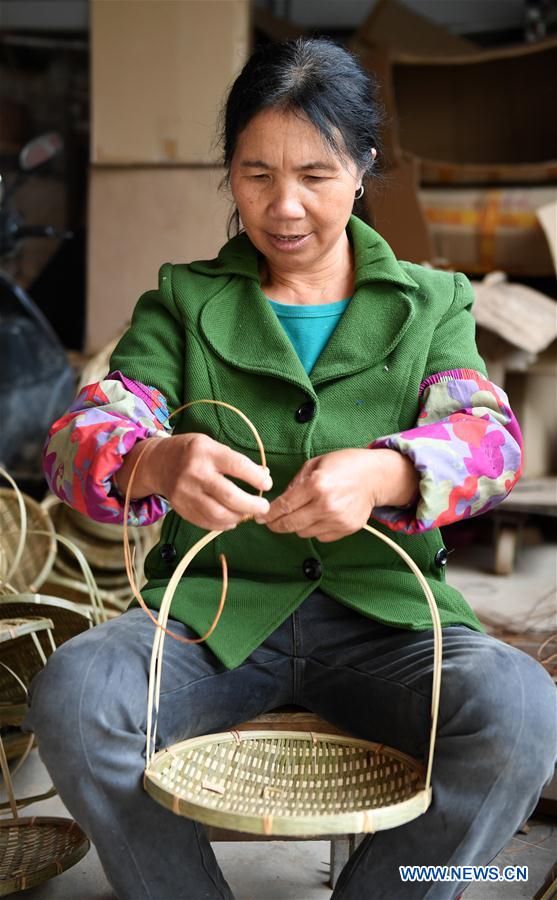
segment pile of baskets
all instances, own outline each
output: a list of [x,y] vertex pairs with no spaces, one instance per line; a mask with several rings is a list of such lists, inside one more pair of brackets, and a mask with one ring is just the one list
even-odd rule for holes
[[[73,548],[80,550],[89,565],[105,615],[111,617],[126,609],[132,597],[131,591],[124,564],[123,529],[121,525],[98,523],[62,503],[55,496],[49,496],[42,504],[57,535],[65,539],[58,548],[50,571],[43,588],[46,593],[62,596],[74,602],[90,602],[90,592],[77,557]],[[156,544],[160,533],[160,526],[157,524],[129,529],[134,551],[134,566],[140,583],[145,557],[150,548]]]
[[[55,793],[54,787],[39,795],[17,798],[12,778],[29,755],[33,745],[33,735],[25,734],[20,727],[26,714],[28,686],[57,646],[102,620],[103,610],[93,592],[94,604],[77,604],[62,598],[38,593],[52,569],[60,540],[45,510],[31,498],[23,495],[7,472],[1,471],[1,475],[12,487],[0,489],[0,767],[6,799],[0,802],[0,897],[27,889],[61,873],[79,861],[89,850],[89,841],[79,826],[70,819],[40,816],[20,817],[20,810],[29,805],[52,797]],[[84,559],[82,576],[93,588],[92,576]]]

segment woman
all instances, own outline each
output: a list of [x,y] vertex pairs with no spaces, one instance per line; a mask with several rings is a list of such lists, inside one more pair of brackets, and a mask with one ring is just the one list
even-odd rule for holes
[[[60,497],[99,521],[122,521],[123,495],[139,452],[144,451],[133,487],[132,523],[149,523],[167,511],[161,543],[149,555],[144,599],[156,610],[174,566],[205,529],[223,530],[221,537],[202,551],[180,584],[173,604],[174,629],[191,638],[204,633],[214,617],[220,582],[219,553],[226,553],[230,572],[228,599],[220,623],[206,643],[187,647],[167,640],[158,728],[161,746],[202,733],[224,730],[284,703],[302,704],[351,732],[422,757],[428,741],[433,645],[428,608],[417,584],[393,552],[360,530],[371,516],[409,552],[431,582],[444,626],[444,670],[431,808],[413,823],[367,838],[346,865],[334,898],[455,898],[463,885],[400,882],[399,864],[484,864],[493,858],[532,811],[555,762],[553,684],[541,666],[524,654],[487,636],[461,595],[443,580],[447,556],[436,527],[485,511],[501,500],[519,477],[520,433],[503,392],[489,381],[473,340],[472,291],[465,277],[399,262],[379,235],[350,213],[376,158],[378,117],[371,84],[350,54],[326,40],[309,40],[269,46],[254,53],[229,93],[225,123],[225,163],[244,231],[224,246],[215,260],[162,266],[158,290],[144,294],[111,360],[111,375],[82,392],[66,416],[52,426],[45,455],[49,483]],[[96,845],[108,878],[120,898],[231,898],[201,826],[157,806],[143,790],[147,670],[154,626],[137,607],[58,649],[34,686],[28,727],[37,733],[41,754],[66,805]],[[270,473],[261,467],[251,434],[234,412],[199,403],[180,415],[170,436],[168,410],[202,397],[223,400],[240,408],[255,422],[267,451]]]

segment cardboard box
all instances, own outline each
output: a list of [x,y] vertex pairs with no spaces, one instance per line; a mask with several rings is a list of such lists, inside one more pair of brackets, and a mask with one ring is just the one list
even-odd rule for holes
[[554,271],[551,252],[546,235],[537,217],[537,209],[557,200],[557,188],[528,187],[522,188],[502,188],[429,188],[420,190],[419,195],[429,227],[434,249],[434,256],[447,261],[450,266],[470,274],[483,274],[500,268],[511,275],[549,277]]
[[[536,44],[456,55],[426,56],[391,54],[389,70],[380,77],[391,130],[387,144],[414,154],[421,159],[421,181],[428,184],[557,183],[557,117],[554,113],[557,103],[557,37]],[[364,65],[374,71],[374,54],[364,48],[360,55]]]
[[475,45],[463,38],[452,34],[440,25],[416,12],[397,0],[377,0],[368,18],[364,21],[355,34],[352,45],[360,43],[372,47],[388,48],[395,53],[413,53],[428,57],[438,55],[474,53],[476,49]]
[[141,293],[157,286],[157,275],[160,265],[165,262],[186,262],[201,258],[213,258],[226,240],[226,229],[231,204],[225,193],[217,189],[224,173],[221,168],[164,167],[124,168],[93,167],[90,172],[89,191],[86,351],[90,353],[100,350],[126,324]]
[[557,39],[553,38],[537,44],[486,51],[461,57],[424,59],[399,56],[393,63],[393,87],[399,125],[400,146],[428,162],[422,168],[422,179],[431,182],[468,180],[472,175],[481,182],[499,180],[497,166],[505,166],[500,176],[514,182],[524,177],[521,167],[526,167],[532,180],[534,165],[538,170],[538,181],[557,180],[557,117],[553,114],[557,104]]
[[553,261],[555,272],[557,275],[557,200],[555,200],[536,209],[536,214],[546,236]]
[[382,180],[372,181],[367,184],[363,200],[363,218],[384,237],[396,256],[400,259],[420,264],[433,258],[434,253],[428,226],[418,196],[418,160],[407,154],[403,154],[394,166],[382,175]]
[[557,338],[557,304],[555,300],[532,288],[522,284],[508,282],[504,273],[495,271],[490,273],[480,282],[472,281],[475,297],[473,313],[478,325],[507,342],[507,351],[515,347],[531,356],[530,362],[535,362],[538,354],[546,350]]
[[557,343],[554,342],[525,373],[511,373],[507,375],[506,388],[512,407],[522,429],[525,453],[524,477],[540,477],[557,473]]
[[557,473],[557,302],[521,284],[506,283],[503,273],[493,272],[481,283],[473,282],[476,298],[473,311],[478,327],[476,336],[478,348],[486,363],[489,378],[504,389],[521,428],[524,442],[524,476],[532,479]]
[[91,161],[98,164],[142,164],[153,163],[206,164],[219,162],[219,151],[216,145],[218,115],[228,88],[246,60],[249,51],[250,17],[248,0],[189,0],[182,2],[166,0],[91,0],[91,66],[92,106]]

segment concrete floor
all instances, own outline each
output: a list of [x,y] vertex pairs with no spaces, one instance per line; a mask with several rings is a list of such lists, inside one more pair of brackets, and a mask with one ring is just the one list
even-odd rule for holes
[[[214,844],[215,853],[237,900],[326,900],[332,895],[327,883],[329,876],[329,843],[317,842],[261,842]],[[524,549],[519,555],[514,575],[500,578],[489,574],[490,549],[474,547],[458,553],[458,566],[451,562],[447,579],[463,590],[467,598],[479,614],[520,617],[545,603],[555,589],[556,546],[543,545]],[[557,859],[557,820],[540,818],[530,821],[528,834],[517,834],[493,862],[501,868],[507,865],[529,865],[529,881],[525,883],[472,883],[465,893],[466,900],[531,900],[543,882],[551,866]],[[114,896],[106,880],[93,847],[86,857],[71,870],[37,888],[24,892],[27,900],[114,900]],[[16,779],[16,794],[21,796],[37,793],[48,785],[48,775],[34,751]],[[65,815],[63,805],[57,797],[28,808],[22,815]],[[174,900],[170,897],[161,897],[156,900]]]
[[[213,845],[223,872],[237,900],[328,900],[331,896],[329,885],[329,842],[274,842],[218,843]],[[529,867],[528,883],[511,883],[471,884],[465,893],[466,900],[531,900],[543,882],[548,871],[557,858],[557,821],[542,817],[530,821],[528,834],[517,834],[493,862],[501,868],[508,865]],[[82,861],[70,870],[38,887],[24,892],[21,896],[29,900],[115,900],[101,867],[96,851],[92,848]],[[44,790],[49,784],[48,776],[35,750],[16,778],[16,794],[22,796]],[[21,815],[67,816],[62,802],[57,797],[29,807]],[[162,896],[156,900],[174,900]]]

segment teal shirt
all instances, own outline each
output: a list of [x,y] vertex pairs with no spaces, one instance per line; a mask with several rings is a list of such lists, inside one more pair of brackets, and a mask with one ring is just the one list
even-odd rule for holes
[[305,306],[286,304],[269,299],[270,304],[291,342],[307,374],[309,375],[321,353],[327,344],[349,303],[351,298],[335,302],[316,305]]

